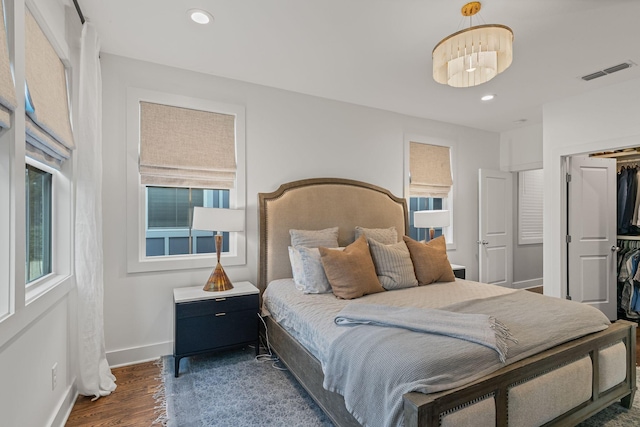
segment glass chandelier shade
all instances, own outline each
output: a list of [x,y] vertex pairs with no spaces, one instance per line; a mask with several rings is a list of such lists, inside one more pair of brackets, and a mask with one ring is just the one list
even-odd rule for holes
[[471,87],[487,82],[505,70],[511,65],[513,56],[512,46],[513,42],[513,32],[509,27],[502,25],[480,25],[459,31],[447,37],[438,43],[432,52],[433,64],[433,79],[439,83],[455,87]]

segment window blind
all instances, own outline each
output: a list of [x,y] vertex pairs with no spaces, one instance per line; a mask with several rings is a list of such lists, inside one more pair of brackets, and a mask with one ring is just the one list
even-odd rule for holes
[[17,108],[17,104],[15,86],[11,72],[10,65],[10,60],[8,51],[7,36],[4,18],[3,2],[0,0],[0,127],[5,128],[10,128],[10,113]]
[[235,116],[230,115],[140,101],[140,149],[139,168],[142,185],[174,187],[218,189],[234,189],[236,172],[235,127]]
[[451,172],[450,147],[410,142],[410,195],[416,197],[447,198],[453,184]]
[[31,107],[26,113],[26,147],[27,155],[43,162],[54,168],[60,168],[61,164],[71,156],[71,151],[75,148],[70,121],[65,67],[49,41],[32,15],[27,8],[25,18],[25,69],[27,90]]
[[543,190],[544,186],[543,177],[543,169],[536,170],[524,171],[518,173],[519,188],[518,193],[518,244],[538,244],[543,242]]

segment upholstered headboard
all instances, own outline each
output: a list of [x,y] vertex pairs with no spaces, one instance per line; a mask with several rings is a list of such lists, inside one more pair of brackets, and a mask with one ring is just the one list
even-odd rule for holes
[[394,196],[387,190],[374,185],[358,181],[334,178],[316,178],[282,184],[277,190],[271,193],[259,193],[260,221],[259,225],[260,243],[260,255],[259,288],[261,293],[271,281],[276,279],[292,277],[288,251],[290,243],[289,229],[316,230],[339,226],[339,246],[345,246],[354,241],[356,225],[367,228],[387,228],[395,225],[400,237],[408,232],[408,213],[405,199]]

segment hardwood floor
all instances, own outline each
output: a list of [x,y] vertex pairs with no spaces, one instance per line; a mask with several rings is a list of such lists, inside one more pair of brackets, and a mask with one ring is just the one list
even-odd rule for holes
[[91,397],[79,396],[76,401],[66,425],[68,427],[89,426],[93,427],[104,426],[151,426],[160,414],[156,412],[154,394],[161,387],[160,368],[155,361],[111,369],[116,378],[117,389],[110,395],[103,397],[92,403]]

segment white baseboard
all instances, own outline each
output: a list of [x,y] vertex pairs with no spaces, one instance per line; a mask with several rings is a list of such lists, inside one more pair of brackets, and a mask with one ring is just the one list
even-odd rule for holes
[[64,395],[60,401],[58,405],[57,411],[55,412],[50,420],[49,427],[64,427],[66,423],[74,405],[78,395],[76,386],[75,385],[75,378],[71,386],[67,387],[67,389]]
[[512,284],[512,288],[517,289],[523,289],[535,287],[544,285],[543,284],[543,278],[538,278],[534,279],[531,279],[522,281],[514,282]]
[[165,341],[167,342],[158,343],[149,345],[111,351],[105,353],[110,367],[116,367],[145,362],[157,359],[164,355],[173,354],[173,341]]

